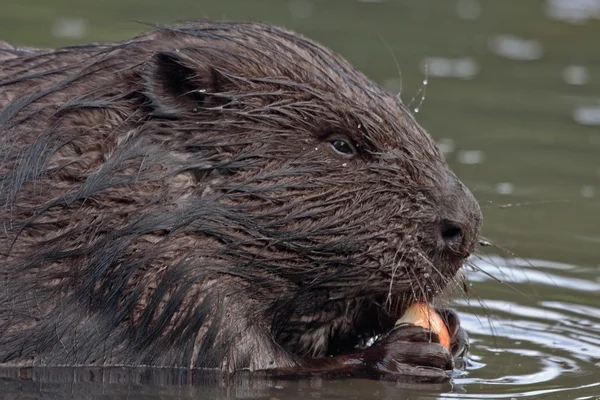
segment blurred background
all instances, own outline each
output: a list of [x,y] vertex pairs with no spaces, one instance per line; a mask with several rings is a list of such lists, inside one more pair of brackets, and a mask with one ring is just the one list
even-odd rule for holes
[[[468,371],[456,377],[454,386],[414,396],[452,397],[489,398],[511,397],[583,399],[600,398],[599,372],[600,361],[600,0],[151,0],[0,0],[0,38],[13,44],[40,47],[126,39],[149,29],[144,23],[164,23],[201,18],[263,21],[291,28],[334,49],[373,79],[410,104],[421,124],[434,136],[452,167],[480,201],[485,218],[483,235],[493,243],[472,260],[476,267],[470,273],[473,294],[458,298],[452,305],[457,307],[474,342]],[[354,382],[350,385],[327,383],[327,390],[285,386],[286,396],[273,388],[272,396],[347,397],[350,389],[354,398],[371,398],[382,387],[370,382]]]

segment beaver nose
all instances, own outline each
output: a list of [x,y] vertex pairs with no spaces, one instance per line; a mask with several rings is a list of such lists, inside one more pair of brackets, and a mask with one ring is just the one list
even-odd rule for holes
[[474,250],[481,226],[482,216],[478,203],[472,193],[451,173],[446,178],[442,187],[438,204],[439,208],[439,239],[444,251],[459,257],[466,257]]
[[459,250],[463,242],[465,237],[463,228],[455,222],[446,220],[442,222],[441,229],[441,233],[442,239],[448,249],[455,250]]

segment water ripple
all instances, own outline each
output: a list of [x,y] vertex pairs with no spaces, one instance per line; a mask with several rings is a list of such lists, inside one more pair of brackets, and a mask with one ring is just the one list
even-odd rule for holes
[[[440,396],[446,398],[547,398],[594,399],[600,392],[597,376],[600,364],[600,284],[588,278],[598,272],[590,268],[542,260],[513,258],[507,259],[495,256],[490,256],[474,262],[476,270],[468,276],[479,293],[486,294],[475,301],[462,300],[456,301],[463,326],[471,336],[471,353],[466,373],[455,376],[453,391]],[[503,296],[501,300],[495,298],[494,290],[498,290],[498,283],[490,275],[502,278],[515,294],[513,298]],[[572,385],[567,387],[562,383],[566,378],[571,382],[579,382],[580,386]],[[535,293],[527,289],[536,288]],[[501,391],[497,386],[505,386]]]

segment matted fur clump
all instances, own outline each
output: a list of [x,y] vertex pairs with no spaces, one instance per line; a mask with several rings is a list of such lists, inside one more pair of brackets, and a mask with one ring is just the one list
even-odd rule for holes
[[[366,350],[358,346],[365,339],[391,331],[395,321],[413,301],[430,301],[449,283],[475,245],[482,217],[474,199],[448,168],[433,141],[414,120],[407,108],[332,52],[296,34],[269,25],[202,21],[174,27],[156,27],[152,32],[125,42],[42,50],[0,46],[0,310],[0,363],[46,365],[148,365],[220,368],[230,372],[241,369],[328,372],[334,360],[366,352],[373,358],[378,347],[399,365],[387,365],[391,373],[402,372],[402,364],[443,368],[452,356],[436,347],[439,363],[420,358],[409,339],[389,343],[382,339]],[[421,345],[439,346],[429,335]]]

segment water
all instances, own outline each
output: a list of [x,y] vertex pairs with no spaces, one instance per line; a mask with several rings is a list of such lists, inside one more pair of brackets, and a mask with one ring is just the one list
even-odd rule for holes
[[600,137],[600,0],[505,1],[491,0],[413,0],[400,1],[222,0],[103,0],[0,0],[0,38],[17,44],[45,46],[127,38],[145,29],[134,21],[167,22],[204,17],[267,21],[293,28],[335,49],[375,80],[397,93],[401,87],[403,100],[419,107],[418,119],[439,142],[454,170],[473,191],[481,203],[485,214],[484,235],[495,245],[483,249],[473,261],[483,272],[469,272],[472,285],[470,298],[458,298],[455,304],[472,339],[472,353],[466,373],[457,375],[450,385],[411,387],[394,383],[359,380],[325,381],[318,379],[295,381],[252,380],[241,377],[230,386],[183,371],[126,369],[42,369],[0,370],[3,395],[18,398],[26,395],[37,398],[83,397],[106,398],[273,398],[370,399],[381,398],[600,399]]

